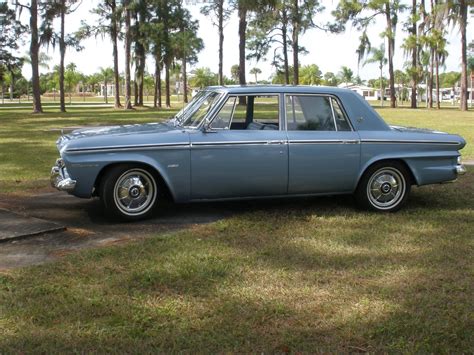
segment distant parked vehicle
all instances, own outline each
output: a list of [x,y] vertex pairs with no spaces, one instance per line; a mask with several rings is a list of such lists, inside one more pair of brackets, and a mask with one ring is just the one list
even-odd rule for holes
[[196,201],[291,196],[353,194],[361,206],[377,211],[396,211],[406,202],[411,186],[440,183],[454,180],[466,170],[461,163],[459,150],[467,144],[461,136],[421,129],[388,126],[361,96],[349,90],[336,88],[291,86],[243,86],[239,87],[209,87],[199,92],[188,105],[174,117],[164,123],[138,124],[77,130],[60,138],[56,144],[61,156],[52,170],[51,180],[54,187],[82,198],[99,196],[107,212],[126,220],[135,220],[150,216],[154,208],[166,195],[177,203]]

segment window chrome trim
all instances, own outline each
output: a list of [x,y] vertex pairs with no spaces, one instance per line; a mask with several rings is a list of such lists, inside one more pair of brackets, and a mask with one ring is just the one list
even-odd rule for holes
[[[288,121],[286,106],[286,96],[308,96],[329,97],[329,99],[332,111],[334,123],[335,123],[335,117],[332,103],[331,98],[335,99],[338,103],[344,115],[345,120],[349,123],[350,131],[355,132],[355,130],[349,117],[341,101],[336,95],[332,94],[316,93],[318,94],[308,93],[300,93],[294,92],[296,93],[284,93],[284,100],[285,108],[284,112],[285,118],[285,130],[288,131],[287,123]],[[332,131],[313,131],[314,132],[334,132]],[[338,132],[337,128],[337,124],[335,124],[335,131]],[[295,132],[294,130],[290,132]]]
[[[210,121],[208,125],[211,130],[230,130],[230,128],[232,124],[233,118],[237,104],[237,100],[235,96],[230,94],[227,97],[227,98],[220,109],[216,113],[213,118],[212,121]],[[220,112],[224,107],[230,98],[235,98],[234,103],[232,109],[231,115],[231,119],[229,123],[229,127],[225,128],[216,128],[212,127],[212,124]]]
[[336,133],[338,130],[336,122],[335,113],[333,105],[331,98],[330,96],[328,100],[329,101],[331,109],[333,121],[334,126]]

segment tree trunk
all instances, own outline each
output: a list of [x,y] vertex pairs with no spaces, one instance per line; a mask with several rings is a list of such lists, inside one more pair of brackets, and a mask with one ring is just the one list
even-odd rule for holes
[[287,29],[288,19],[287,14],[285,9],[283,9],[282,12],[282,38],[283,48],[284,64],[284,68],[285,84],[287,85],[290,83],[289,76],[288,51],[287,34]]
[[299,17],[298,0],[293,0],[294,11],[293,16],[292,46],[293,52],[293,84],[298,86],[299,82],[299,45],[298,41],[299,37]]
[[30,9],[30,27],[31,35],[30,52],[32,71],[32,80],[33,102],[33,113],[42,113],[41,94],[40,88],[39,73],[39,51],[40,43],[39,45],[38,26],[38,0],[31,0]]
[[182,61],[182,67],[183,85],[183,99],[184,103],[188,103],[187,81],[187,58],[185,55]]
[[65,37],[65,17],[66,7],[65,0],[61,0],[61,19],[60,42],[59,44],[60,48],[60,56],[59,75],[59,79],[60,101],[60,112],[66,112],[65,102],[64,81],[64,66],[66,50]]
[[428,81],[427,90],[429,90],[428,95],[428,104],[429,108],[433,108],[433,90],[434,70],[434,51],[435,50],[431,49],[431,55],[430,53],[431,58],[430,63],[430,68],[429,77]]
[[2,82],[2,104],[4,104],[5,89],[5,85],[3,81]]
[[114,72],[114,86],[115,88],[114,93],[115,101],[114,105],[116,109],[121,107],[120,98],[120,78],[118,62],[118,42],[117,38],[118,34],[116,14],[116,0],[112,0],[110,1],[112,13],[111,26],[111,37],[113,44],[113,50]]
[[131,77],[130,73],[131,41],[130,25],[131,19],[131,12],[129,6],[129,1],[126,1],[125,4],[125,109],[132,109],[131,98]]
[[[238,13],[239,19],[239,30],[238,28],[239,36],[239,85],[246,85],[246,40],[247,18],[247,10],[239,3]],[[246,96],[239,96],[239,105],[246,105]]]
[[218,79],[219,85],[224,85],[223,74],[223,45],[224,39],[223,18],[224,14],[223,13],[224,0],[219,0],[218,7],[218,21],[219,43],[219,54],[218,75]]
[[393,61],[395,46],[395,42],[394,38],[395,34],[392,30],[392,20],[390,14],[390,3],[386,1],[385,10],[387,29],[386,27],[387,34],[386,34],[388,42],[388,55],[389,73],[389,77],[390,95],[391,105],[390,103],[391,108],[396,108],[396,100],[394,86],[395,88],[394,81],[394,74]]
[[166,108],[170,108],[171,107],[170,100],[170,95],[171,97],[170,90],[170,65],[169,63],[165,63],[165,96],[166,94],[165,102]]
[[[144,86],[144,76],[146,56],[144,44],[140,40],[145,36],[141,32],[137,34],[137,39],[135,42],[135,60],[136,64],[135,69],[135,105],[143,106],[144,102],[143,100]],[[143,13],[143,10],[141,10],[137,18],[137,31],[140,31],[140,24],[143,24],[145,21],[146,14]]]
[[160,108],[162,107],[161,98],[161,69],[158,58],[162,56],[157,55],[155,58],[155,75],[154,92],[154,96],[153,107],[155,108],[159,107]]
[[461,99],[460,107],[462,111],[468,111],[467,98],[467,51],[466,38],[467,16],[467,5],[465,0],[460,0],[460,19],[459,23],[461,35],[461,49],[462,53],[461,60],[461,90],[460,101]]
[[470,97],[470,106],[473,107],[474,99],[474,91],[473,87],[474,81],[474,72],[472,71],[471,70],[471,75],[470,79],[471,84]]
[[104,95],[105,97],[105,103],[108,104],[108,83],[105,79],[104,81],[105,91]]
[[13,93],[14,91],[14,79],[15,79],[13,70],[10,70],[10,85],[9,89],[10,93],[9,92],[10,100],[11,101],[13,101],[14,97]]
[[436,105],[437,109],[440,109],[440,100],[439,81],[439,56],[440,55],[436,54],[435,62],[436,74],[436,93],[437,101]]
[[[412,66],[413,70],[412,77],[411,105],[413,109],[417,108],[417,72],[416,72],[418,64],[417,63],[418,54],[417,51],[417,45],[416,42],[412,52]],[[412,35],[417,43],[417,28],[416,24],[417,8],[417,0],[412,0],[412,10],[411,14],[412,18],[412,26],[410,31]]]
[[383,80],[383,66],[380,66],[380,85],[381,105],[383,108],[384,104],[384,97]]
[[138,106],[138,94],[137,77],[137,73],[135,70],[134,90],[134,104],[132,105],[137,106]]

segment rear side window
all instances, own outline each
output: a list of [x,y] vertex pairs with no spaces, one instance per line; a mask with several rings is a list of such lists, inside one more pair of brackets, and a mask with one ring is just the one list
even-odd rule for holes
[[321,131],[336,131],[335,122],[333,116],[330,98],[326,96],[298,95],[290,95],[286,97],[286,107],[287,129],[293,131],[298,130]]

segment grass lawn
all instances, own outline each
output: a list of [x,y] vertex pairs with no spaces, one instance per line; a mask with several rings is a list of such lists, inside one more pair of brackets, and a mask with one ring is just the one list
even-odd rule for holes
[[[206,225],[198,225],[124,245],[81,252],[50,264],[0,273],[0,353],[34,352],[39,353],[64,352],[284,352],[291,351],[460,353],[474,349],[474,194],[474,169],[470,169],[457,183],[415,188],[406,209],[394,214],[365,213],[354,209],[350,198],[345,197],[254,202],[242,202],[245,211]],[[74,126],[150,122],[170,116],[174,111],[141,110],[126,112],[105,108],[83,108],[70,109],[66,115],[54,112],[32,116],[27,109],[0,110],[0,191],[19,193],[47,184],[49,170],[57,155],[54,143],[59,134],[58,128]],[[463,152],[466,157],[474,159],[474,113],[447,109],[437,111],[383,108],[378,111],[391,123],[432,128],[462,134],[469,144]]]
[[474,241],[471,234],[474,229],[474,169],[454,184],[415,188],[409,204],[403,211],[393,214],[364,213],[353,209],[350,199],[340,197],[262,202],[243,202],[246,211],[213,223],[166,234],[161,234],[123,246],[103,248],[68,256],[55,263],[0,273],[0,353],[34,352],[39,353],[64,352],[212,352],[359,352],[459,353],[472,351],[474,344]]

